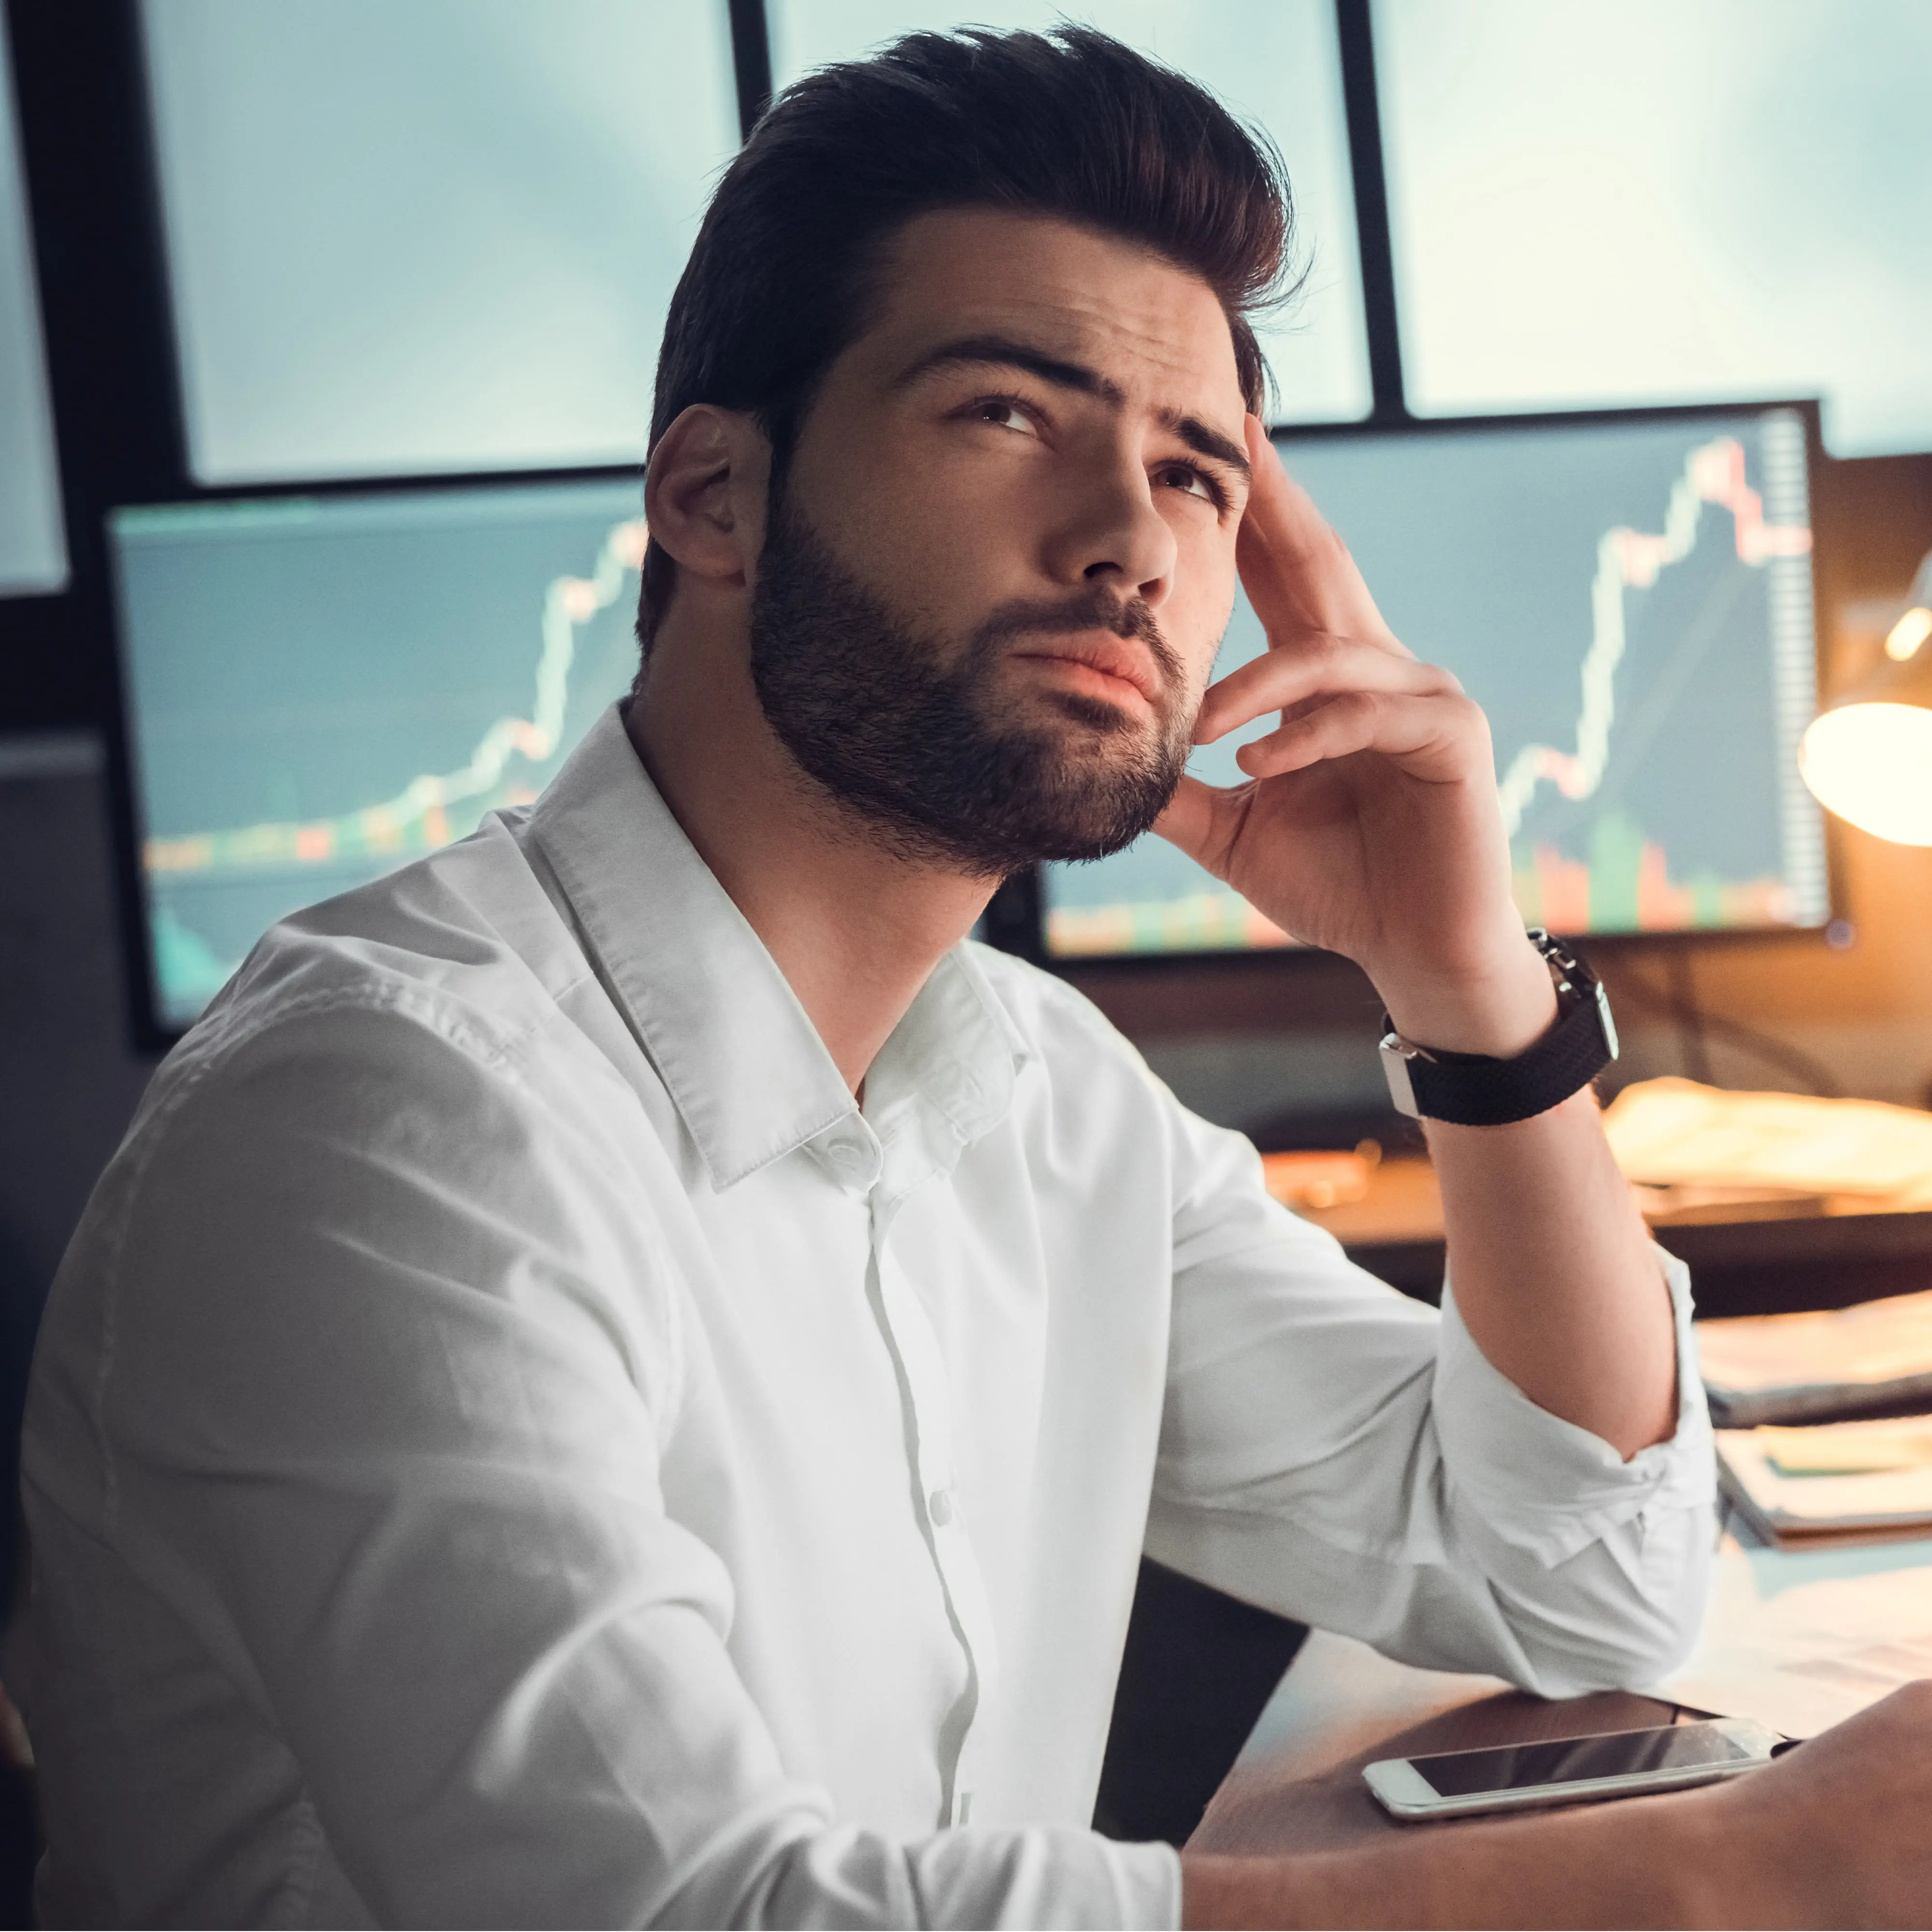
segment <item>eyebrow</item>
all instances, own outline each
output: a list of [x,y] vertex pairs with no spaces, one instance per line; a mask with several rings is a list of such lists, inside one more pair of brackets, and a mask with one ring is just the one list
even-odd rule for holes
[[[958,338],[928,351],[901,373],[897,386],[904,386],[937,369],[967,365],[1000,366],[1024,370],[1055,388],[1096,398],[1118,408],[1125,404],[1126,394],[1120,386],[1091,367],[1056,357],[1019,340],[994,334]],[[1170,406],[1157,411],[1156,420],[1196,452],[1225,466],[1246,479],[1250,476],[1250,465],[1243,448],[1198,418]]]

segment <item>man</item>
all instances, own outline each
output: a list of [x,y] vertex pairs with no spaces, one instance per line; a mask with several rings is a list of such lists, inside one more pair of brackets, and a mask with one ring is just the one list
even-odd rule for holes
[[[1245,315],[1279,278],[1288,202],[1272,163],[1204,94],[1096,34],[914,38],[788,94],[726,174],[672,308],[652,430],[640,680],[532,811],[272,933],[159,1077],[87,1214],[51,1304],[33,1392],[27,1480],[37,1560],[31,1712],[46,1788],[50,1912],[94,1922],[862,1924],[1332,1922],[1900,1911],[1924,1890],[1767,1891],[1808,1807],[1856,1838],[1833,1744],[1729,1793],[1415,1838],[1326,1860],[1190,1862],[1086,1831],[1138,1553],[1425,1664],[1492,1670],[1556,1694],[1654,1677],[1690,1640],[1712,1540],[1708,1429],[1686,1346],[1686,1284],[1645,1240],[1582,1082],[1505,1126],[1431,1125],[1455,1282],[1441,1318],[1371,1282],[1264,1196],[1251,1149],[1185,1114],[1088,1007],[1055,981],[963,942],[998,880],[1019,864],[1108,851],[1154,823],[1290,928],[1358,958],[1431,1064],[1518,1094],[1571,1011],[1512,909],[1486,730],[1450,677],[1408,656],[1258,430],[1262,373]],[[1226,796],[1181,777],[1189,744],[1280,712]],[[1238,568],[1275,648],[1209,691]]]

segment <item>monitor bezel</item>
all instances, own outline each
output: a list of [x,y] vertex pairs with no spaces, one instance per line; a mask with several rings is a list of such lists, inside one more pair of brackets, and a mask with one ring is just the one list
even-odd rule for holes
[[[1810,554],[1816,640],[1814,699],[1822,703],[1828,640],[1826,620],[1819,594],[1818,499],[1821,467],[1827,460],[1822,442],[1820,401],[1815,398],[1779,398],[1432,417],[1379,416],[1346,424],[1280,424],[1270,429],[1271,441],[1300,442],[1628,424],[1760,416],[1780,409],[1796,413],[1804,426],[1808,502],[1814,540]],[[1279,962],[1282,970],[1334,957],[1324,949],[1297,943],[1280,946],[1206,946],[1170,950],[1054,953],[1048,944],[1046,899],[1037,867],[1009,880],[989,909],[984,934],[988,943],[1064,977],[1223,969],[1232,963]],[[1625,932],[1561,933],[1556,936],[1612,956],[1651,947],[1792,942],[1850,944],[1854,929],[1845,897],[1845,871],[1838,822],[1821,806],[1826,870],[1826,915],[1818,924],[1648,928]]]

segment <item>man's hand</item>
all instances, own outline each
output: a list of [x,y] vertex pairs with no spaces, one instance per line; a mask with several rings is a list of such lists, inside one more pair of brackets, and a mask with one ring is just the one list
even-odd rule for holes
[[1923,1926],[1932,1924],[1932,1679],[1912,1683],[1786,1755],[1764,1770],[1696,1794],[1715,1862],[1706,1897],[1707,1922],[1768,1926]]
[[1432,1046],[1506,1056],[1522,1051],[1546,1029],[1556,1011],[1550,980],[1514,907],[1487,722],[1449,672],[1420,663],[1388,630],[1343,544],[1284,470],[1262,426],[1251,416],[1246,425],[1253,483],[1237,549],[1242,581],[1268,636],[1268,652],[1210,688],[1199,715],[1196,742],[1210,742],[1268,711],[1282,713],[1279,728],[1238,753],[1248,783],[1222,790],[1188,777],[1156,829],[1296,937],[1350,956],[1367,970],[1404,1034]]
[[[1510,896],[1510,865],[1486,720],[1448,672],[1419,663],[1389,632],[1342,544],[1283,470],[1258,422],[1245,424],[1253,481],[1237,548],[1243,582],[1268,635],[1269,650],[1209,689],[1196,734],[1207,742],[1270,710],[1282,713],[1280,728],[1238,753],[1249,782],[1223,790],[1186,778],[1156,828],[1293,934],[1352,957],[1368,972],[1402,1034],[1423,1046],[1509,1058],[1534,1045],[1556,1017],[1556,994]],[[1670,1306],[1642,1224],[1607,1148],[1590,1096],[1581,1094],[1534,1120],[1495,1129],[1430,1125],[1459,1310],[1482,1352],[1534,1403],[1600,1436],[1626,1456],[1672,1434],[1676,1407]]]
[[1717,1786],[1488,1822],[1478,1821],[1398,1830],[1342,1850],[1279,1858],[1184,1858],[1184,1923],[1194,1926],[1924,1926],[1932,1923],[1932,1682],[1912,1684],[1769,1766]]

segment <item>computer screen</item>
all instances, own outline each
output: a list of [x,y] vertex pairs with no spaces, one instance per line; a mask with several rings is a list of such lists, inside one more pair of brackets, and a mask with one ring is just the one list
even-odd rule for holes
[[726,0],[673,5],[623,0],[146,0],[141,10],[190,462],[200,482],[236,483],[612,465],[634,460],[648,437],[653,368],[665,312],[716,175],[738,147],[739,119]]
[[1932,449],[1932,358],[1924,350],[1932,297],[1932,145],[1924,139],[1925,104],[1932,96],[1932,9],[1922,0],[1622,0],[1613,8],[1518,0],[1373,0],[1372,14],[1407,400],[1415,412],[1436,415],[1821,395],[1825,446],[1840,457]]
[[0,31],[0,596],[56,592],[65,587],[68,569],[26,191],[16,122],[7,35]]
[[1334,0],[766,0],[774,81],[781,88],[815,65],[860,56],[883,42],[914,29],[947,30],[964,24],[1040,31],[1068,20],[1094,26],[1203,83],[1238,113],[1264,128],[1282,153],[1294,189],[1296,256],[1309,270],[1300,295],[1282,312],[1257,317],[1257,332],[1276,386],[1272,421],[1300,422],[1358,420],[1368,414],[1372,399]]
[[290,912],[374,878],[472,830],[489,808],[532,799],[597,713],[628,688],[637,663],[633,626],[644,531],[634,480],[472,488],[122,509],[110,518],[155,1019],[167,1028],[190,1023],[267,926]]
[[[1568,935],[1696,929],[1817,927],[1830,918],[1821,816],[1797,772],[1797,745],[1816,701],[1805,416],[1795,406],[1766,406],[1277,436],[1283,460],[1346,541],[1394,632],[1419,656],[1452,670],[1490,717],[1518,902],[1526,922]],[[1059,958],[1279,947],[1289,937],[1174,848],[1150,834],[1109,860],[1042,868],[1046,950]],[[1212,783],[1240,783],[1235,746],[1274,728],[1272,714],[1195,755],[1190,769]],[[1267,647],[1246,598],[1238,601],[1216,670],[1222,676]]]

